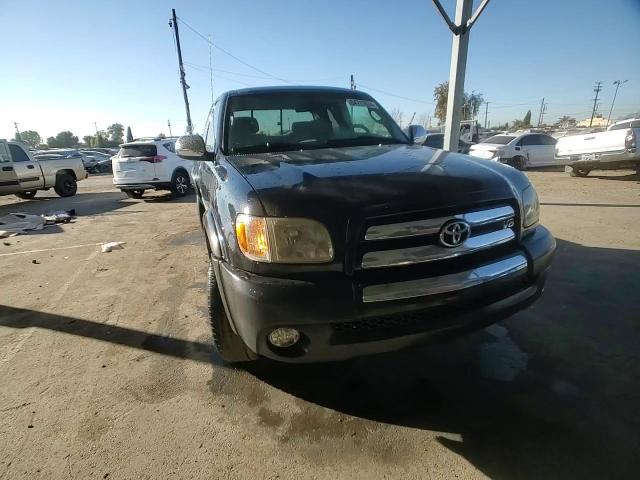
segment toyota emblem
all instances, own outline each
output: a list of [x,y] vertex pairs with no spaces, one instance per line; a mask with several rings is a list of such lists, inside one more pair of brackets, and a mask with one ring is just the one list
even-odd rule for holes
[[455,220],[448,223],[444,224],[440,231],[439,238],[440,242],[443,246],[451,248],[459,246],[466,241],[470,234],[470,227],[467,222],[459,220]]

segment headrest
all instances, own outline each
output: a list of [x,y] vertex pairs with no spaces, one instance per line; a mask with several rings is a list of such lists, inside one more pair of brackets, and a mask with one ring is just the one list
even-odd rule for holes
[[234,117],[233,124],[232,126],[234,130],[240,130],[246,133],[257,133],[259,130],[259,125],[256,119],[252,117]]

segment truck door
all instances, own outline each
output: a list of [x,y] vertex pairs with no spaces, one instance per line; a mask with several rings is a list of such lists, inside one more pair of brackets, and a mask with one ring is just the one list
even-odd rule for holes
[[8,146],[13,160],[14,169],[16,173],[22,190],[38,189],[44,186],[44,180],[42,176],[42,172],[39,164],[31,158],[23,148],[18,145],[10,142]]
[[20,190],[19,183],[9,151],[7,142],[4,140],[0,140],[0,194],[9,194]]

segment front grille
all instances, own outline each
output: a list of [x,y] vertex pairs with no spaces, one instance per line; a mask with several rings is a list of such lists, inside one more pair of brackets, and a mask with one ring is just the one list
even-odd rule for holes
[[[484,250],[508,243],[516,238],[516,216],[513,207],[506,205],[501,205],[484,209],[459,212],[448,215],[396,223],[376,224],[367,227],[361,242],[362,250],[357,260],[356,269],[368,270],[432,262],[454,258]],[[443,227],[454,221],[462,221],[468,225],[470,229],[468,236],[460,245],[453,247],[444,246],[440,238]]]

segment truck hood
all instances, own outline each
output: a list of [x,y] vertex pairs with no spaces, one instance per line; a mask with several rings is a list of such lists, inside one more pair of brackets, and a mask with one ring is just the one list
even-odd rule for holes
[[230,156],[226,159],[242,174],[256,192],[268,216],[302,216],[320,219],[327,216],[371,216],[454,207],[462,207],[517,198],[518,192],[529,184],[524,175],[510,167],[458,154],[415,145],[385,145],[299,151]]

